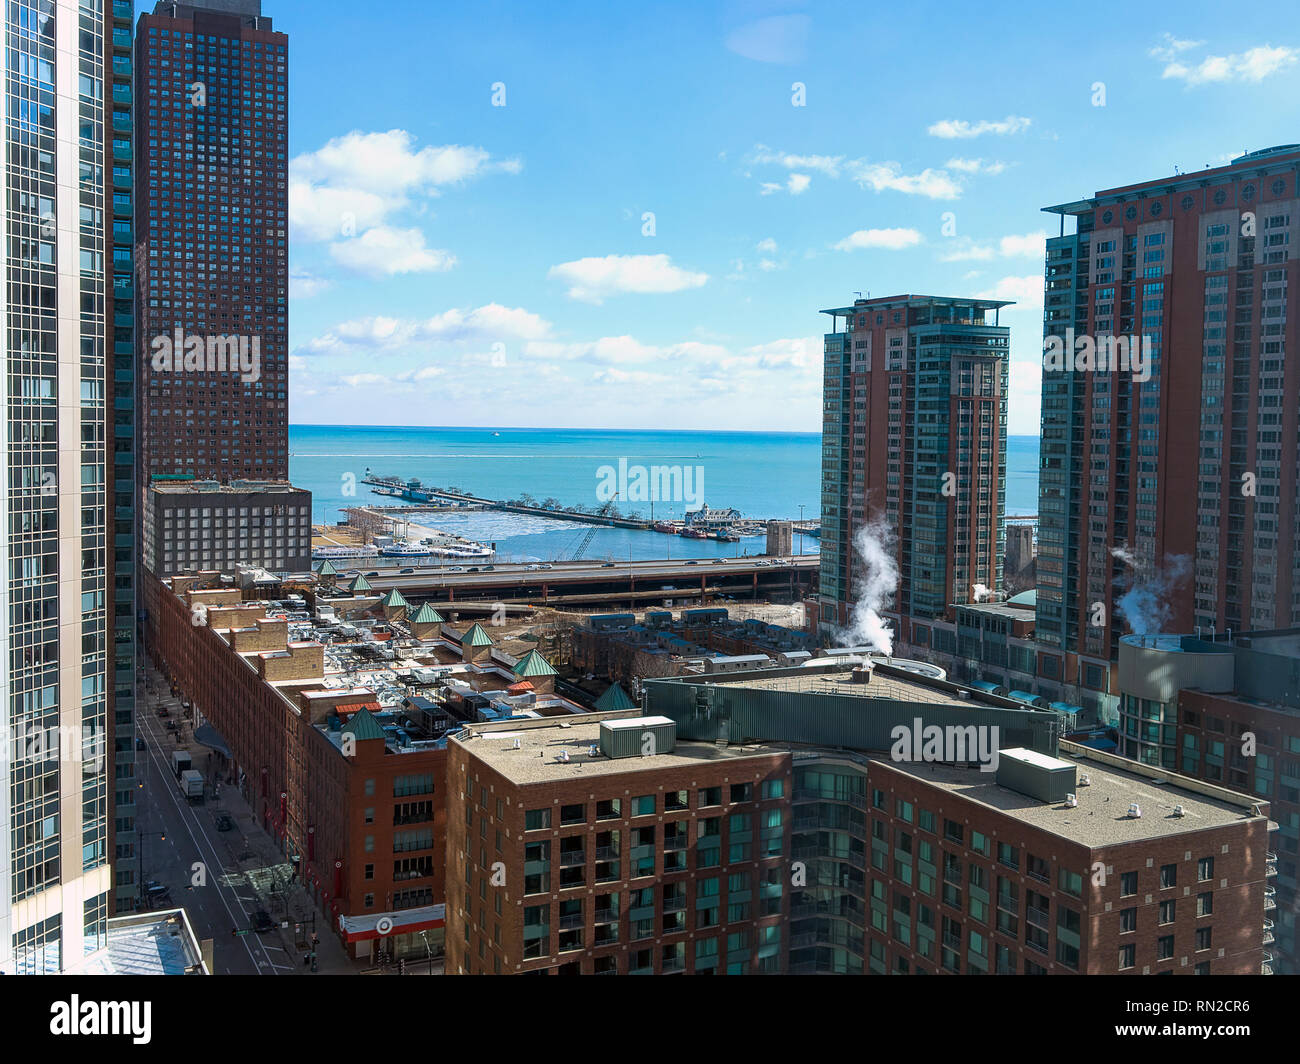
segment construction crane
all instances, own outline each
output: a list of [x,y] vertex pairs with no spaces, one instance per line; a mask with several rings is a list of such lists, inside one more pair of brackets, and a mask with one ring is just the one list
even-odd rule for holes
[[[573,554],[571,560],[576,561],[582,560],[599,526],[593,523],[586,533],[583,539]],[[594,516],[598,519],[607,517],[618,497],[616,492]]]

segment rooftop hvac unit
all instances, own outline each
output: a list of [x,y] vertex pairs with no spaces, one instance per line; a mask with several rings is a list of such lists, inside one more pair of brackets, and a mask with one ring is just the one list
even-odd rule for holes
[[1088,786],[1091,784],[1090,775],[1087,773],[1080,774],[1078,782],[1080,786]]
[[1178,817],[1183,817],[1187,814],[1182,804],[1176,804],[1173,809],[1173,816]]
[[1142,812],[1138,803],[1135,802],[1130,804],[1128,811],[1128,816],[1132,818],[1141,818]]
[[1066,797],[1065,803],[1068,808],[1078,808],[1078,800],[1076,794],[1070,792]]

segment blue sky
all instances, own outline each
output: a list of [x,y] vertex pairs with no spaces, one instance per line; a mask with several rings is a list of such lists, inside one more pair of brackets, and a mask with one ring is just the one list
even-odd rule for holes
[[1072,17],[1041,5],[894,4],[769,2],[431,4],[426,0],[264,0],[264,10],[290,37],[291,205],[291,419],[296,423],[558,426],[820,430],[822,308],[850,303],[856,291],[990,296],[1018,301],[1003,314],[1012,329],[1011,433],[1037,434],[1043,237],[1057,222],[1040,210],[1105,188],[1223,163],[1244,151],[1300,140],[1300,28],[1286,19],[1228,25],[1221,4],[1188,3],[1175,15],[1118,3],[1093,4],[1089,34],[1071,39]]

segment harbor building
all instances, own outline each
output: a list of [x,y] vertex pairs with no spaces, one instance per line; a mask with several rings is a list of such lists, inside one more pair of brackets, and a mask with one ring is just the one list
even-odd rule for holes
[[899,576],[892,602],[882,611],[898,638],[908,642],[912,620],[951,619],[952,605],[974,601],[976,585],[1001,590],[1004,530],[1009,329],[997,323],[1004,301],[908,295],[856,300],[852,305],[821,311],[831,316],[833,329],[825,335],[820,597],[822,630],[829,631],[846,624],[865,577],[859,536],[876,539],[897,565]]
[[[1296,239],[1300,208],[1296,184],[1300,144],[1242,154],[1228,165],[1129,184],[1045,209],[1060,217],[1059,234],[1047,240],[1036,632],[1044,678],[1074,684],[1088,666],[1106,673],[1102,691],[1113,695],[1121,638],[1127,632],[1261,630],[1300,624],[1300,526],[1297,522],[1297,410],[1293,398],[1300,390],[1300,363],[1289,355],[1298,343]],[[1125,616],[1120,599],[1133,587],[1158,588],[1169,615],[1157,629],[1148,618]],[[1091,348],[1115,354],[1108,364],[1079,357]]]
[[788,520],[772,520],[767,522],[766,531],[767,536],[765,554],[770,557],[786,558],[793,555],[793,522]]
[[[970,973],[1007,974],[1246,974],[1270,971],[1265,951],[1269,819],[1266,801],[1060,740],[1061,719],[1055,712],[878,662],[869,668],[841,660],[771,671],[646,681],[642,707],[590,717],[569,729],[554,720],[479,726],[449,743],[447,971],[511,974]],[[996,736],[996,766],[964,752],[914,760],[899,754],[897,728],[955,729]]]

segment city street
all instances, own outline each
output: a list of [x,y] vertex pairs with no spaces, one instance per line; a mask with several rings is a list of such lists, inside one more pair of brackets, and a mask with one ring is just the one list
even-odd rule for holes
[[[214,940],[214,974],[309,974],[308,953],[314,912],[303,891],[291,882],[291,867],[255,820],[235,788],[221,783],[216,797],[210,777],[203,804],[190,804],[182,795],[171,767],[172,752],[188,748],[195,768],[208,776],[208,749],[193,742],[190,727],[181,721],[182,708],[159,675],[149,668],[140,690],[137,729],[147,748],[137,751],[139,792],[137,826],[140,836],[139,875],[144,882],[156,881],[167,888],[170,905],[164,899],[160,908],[185,907],[199,939]],[[320,913],[315,913],[318,972],[340,973],[357,971]],[[278,926],[259,933],[251,930],[257,911],[266,911]],[[217,830],[218,815],[227,814],[233,822],[231,830]],[[158,705],[168,705],[170,716],[162,720],[157,714]],[[166,729],[166,722],[177,722],[180,739]],[[295,922],[302,927],[301,942],[295,943]],[[235,929],[250,931],[246,935],[231,935]]]

